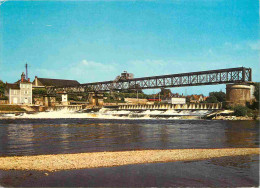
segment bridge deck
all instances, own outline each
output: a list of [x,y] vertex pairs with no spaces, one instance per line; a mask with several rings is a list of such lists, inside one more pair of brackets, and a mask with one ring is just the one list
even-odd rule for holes
[[209,85],[220,84],[235,83],[252,82],[252,72],[251,68],[239,67],[238,68],[222,69],[206,71],[185,73],[179,74],[174,74],[157,76],[137,78],[125,80],[113,81],[96,82],[92,83],[81,84],[77,86],[71,86],[56,88],[49,88],[48,93],[62,90],[63,91],[72,92],[105,91],[116,90],[121,91],[119,90],[134,89],[147,89],[162,88],[179,87],[190,86]]

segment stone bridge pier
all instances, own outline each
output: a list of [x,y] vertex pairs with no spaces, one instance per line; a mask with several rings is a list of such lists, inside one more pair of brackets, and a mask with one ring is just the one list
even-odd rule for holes
[[226,85],[226,97],[227,105],[230,106],[240,105],[245,106],[247,102],[252,103],[255,99],[253,93],[254,95],[254,89],[255,89],[254,85],[250,84],[230,84]]
[[103,106],[103,98],[104,94],[102,93],[89,92],[89,97],[88,97],[90,104],[97,106]]

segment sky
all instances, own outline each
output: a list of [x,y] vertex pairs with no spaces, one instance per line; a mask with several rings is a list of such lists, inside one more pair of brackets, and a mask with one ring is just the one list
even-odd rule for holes
[[[70,1],[66,0],[52,1],[9,1],[0,4],[0,79],[11,83],[17,81],[25,70],[25,63],[29,64],[29,76],[33,81],[35,76],[45,78],[68,79],[77,80],[81,83],[112,80],[123,71],[133,73],[135,77],[151,76],[238,67],[249,67],[253,69],[253,81],[260,81],[260,62],[259,15],[259,0],[253,0],[128,0],[92,0]],[[212,91],[225,91],[225,85],[214,85],[212,86],[200,86],[177,88],[171,88],[173,93],[194,94],[207,94]],[[153,93],[159,90],[146,90],[145,93]]]

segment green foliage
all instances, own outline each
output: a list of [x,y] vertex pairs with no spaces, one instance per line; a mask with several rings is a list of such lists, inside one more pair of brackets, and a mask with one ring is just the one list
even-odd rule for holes
[[190,103],[190,98],[188,97],[186,97],[186,103],[190,104],[188,103]]
[[56,101],[59,102],[63,101],[62,100],[62,96],[61,95],[57,95],[56,97]]
[[86,101],[87,100],[87,96],[85,95],[70,94],[68,94],[68,100],[77,101]]
[[237,116],[246,116],[249,111],[249,109],[247,107],[238,105],[239,106],[236,106],[232,109],[234,109],[234,115]]
[[[137,98],[137,93],[136,91],[134,92],[127,93],[123,92],[114,92],[110,93],[108,92],[104,93],[104,97],[107,97],[108,100],[112,100],[117,101],[118,99],[127,98]],[[143,93],[139,93],[138,91],[138,98],[141,99],[153,98],[154,97]]]
[[[209,99],[211,97],[215,97],[218,103],[219,102],[225,102],[226,100],[226,94],[224,92],[220,91],[221,92],[210,92],[209,95]],[[215,100],[214,98],[213,100]]]
[[5,85],[6,85],[1,79],[0,81],[0,97],[3,96],[4,96],[5,89]]
[[110,94],[106,92],[105,92],[103,96],[106,97],[108,97]]
[[8,97],[7,96],[3,96],[1,97],[0,95],[0,100],[8,100]]
[[257,101],[259,101],[260,97],[259,92],[260,87],[260,83],[259,82],[255,82],[257,83],[254,83],[255,88],[254,95]]
[[108,99],[104,99],[104,103],[125,103],[124,98],[121,98],[121,100],[116,100],[109,98]]
[[207,103],[218,103],[219,102],[215,96],[209,96],[206,100]]
[[161,98],[166,98],[171,97],[172,93],[170,89],[168,89],[162,88],[160,92]]
[[34,96],[35,95],[46,95],[47,94],[47,90],[44,88],[36,88],[32,90]]
[[0,111],[26,111],[24,109],[17,105],[0,105]]

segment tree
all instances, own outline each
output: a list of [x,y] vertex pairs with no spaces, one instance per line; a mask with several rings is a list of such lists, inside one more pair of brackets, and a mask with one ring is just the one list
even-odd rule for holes
[[255,88],[254,95],[257,101],[259,101],[260,97],[259,92],[260,86],[260,82],[255,82],[257,83],[254,83]]
[[235,106],[234,109],[234,115],[239,116],[246,116],[249,109],[247,107],[243,106]]
[[47,94],[47,90],[44,88],[37,88],[33,89],[32,93],[33,91],[33,95],[46,95]]
[[219,102],[217,98],[213,95],[211,96],[209,96],[206,100],[207,103],[218,103]]
[[5,91],[5,87],[6,85],[1,79],[0,82],[0,97],[4,96]]
[[215,97],[217,101],[215,102],[225,102],[226,100],[226,94],[224,92],[220,91],[221,92],[210,92],[209,95],[209,100],[215,100],[214,97]]
[[161,96],[161,98],[168,98],[172,96],[172,93],[170,89],[161,88],[161,91],[159,92]]
[[190,97],[187,96],[186,99],[186,103],[190,103]]

